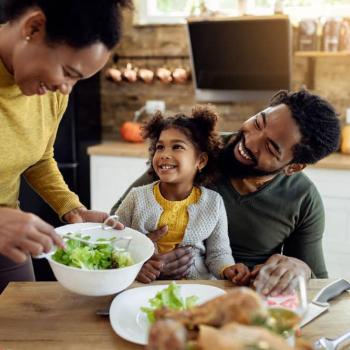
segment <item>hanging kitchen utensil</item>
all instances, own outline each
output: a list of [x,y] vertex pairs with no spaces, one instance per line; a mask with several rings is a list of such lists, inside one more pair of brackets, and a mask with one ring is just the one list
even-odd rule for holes
[[154,72],[152,70],[145,68],[140,68],[138,71],[138,78],[145,83],[149,84],[150,83],[153,81],[154,77]]
[[181,60],[181,64],[176,68],[173,70],[172,74],[173,80],[175,83],[182,84],[184,83],[189,79],[190,73],[189,69],[187,69],[184,67],[183,60]]
[[163,66],[157,69],[156,74],[157,78],[163,83],[168,84],[172,82],[172,80],[173,80],[171,71]]
[[141,68],[139,68],[138,73],[138,79],[147,84],[151,83],[154,79],[155,74],[154,71],[149,68],[147,63],[148,61],[148,59],[146,59],[146,62],[145,67]]
[[113,81],[118,83],[122,81],[122,72],[117,68],[113,66],[113,67],[108,68],[106,71],[106,78],[107,78]]
[[188,78],[188,73],[185,68],[179,67],[176,67],[172,73],[172,76],[175,83],[181,84],[186,82]]
[[126,66],[122,71],[122,78],[131,83],[133,83],[137,81],[137,71],[138,69],[134,67],[133,66],[129,61]]

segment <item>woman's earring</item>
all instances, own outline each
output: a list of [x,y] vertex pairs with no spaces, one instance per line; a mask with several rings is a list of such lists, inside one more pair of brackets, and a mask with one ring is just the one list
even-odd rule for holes
[[31,38],[28,34],[25,38],[25,40],[29,42],[31,39]]

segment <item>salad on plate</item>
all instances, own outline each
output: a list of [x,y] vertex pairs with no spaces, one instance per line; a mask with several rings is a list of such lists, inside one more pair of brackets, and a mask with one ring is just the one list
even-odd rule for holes
[[199,299],[197,296],[193,295],[185,298],[181,296],[181,287],[174,282],[171,282],[168,287],[158,292],[153,298],[149,299],[149,306],[142,306],[140,310],[146,314],[149,322],[152,324],[155,322],[155,311],[159,309],[166,308],[173,310],[187,310],[195,306]]

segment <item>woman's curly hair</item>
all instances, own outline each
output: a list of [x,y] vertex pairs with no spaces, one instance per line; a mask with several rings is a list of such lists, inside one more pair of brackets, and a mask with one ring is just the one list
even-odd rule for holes
[[110,50],[118,43],[121,37],[122,25],[122,12],[123,8],[133,8],[132,0],[105,0],[101,1],[87,0],[0,0],[0,22],[7,21],[14,21],[23,15],[28,9],[35,8],[39,8],[44,14],[46,18],[45,28],[46,32],[46,40],[50,43],[64,43],[77,49],[87,47],[95,43],[101,42]]
[[161,112],[157,112],[151,119],[142,126],[142,137],[150,140],[149,154],[150,174],[157,178],[157,175],[153,168],[152,162],[156,149],[156,145],[162,131],[173,128],[180,130],[191,141],[198,153],[206,153],[208,157],[208,161],[206,166],[201,171],[196,174],[194,181],[195,185],[205,185],[213,181],[217,176],[215,163],[221,146],[221,142],[218,134],[216,131],[216,125],[219,117],[215,110],[210,106],[204,106],[198,105],[194,107],[190,116],[179,114],[169,117],[162,116]]

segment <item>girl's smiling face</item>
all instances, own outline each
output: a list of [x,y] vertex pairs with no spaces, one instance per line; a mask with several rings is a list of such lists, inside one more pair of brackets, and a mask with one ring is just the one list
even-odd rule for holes
[[180,129],[174,128],[170,128],[162,131],[158,140],[152,162],[153,167],[161,182],[167,183],[178,184],[192,183],[196,175],[198,170],[204,168],[207,162],[207,158],[205,153],[199,153],[192,142],[188,138]]

